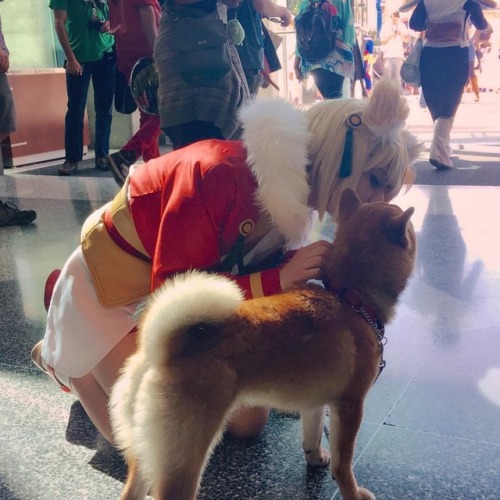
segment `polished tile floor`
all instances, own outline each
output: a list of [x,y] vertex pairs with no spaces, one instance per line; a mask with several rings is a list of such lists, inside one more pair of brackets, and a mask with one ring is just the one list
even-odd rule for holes
[[[419,258],[412,281],[403,296],[395,320],[387,327],[386,368],[369,395],[355,458],[355,471],[359,483],[374,491],[378,499],[399,500],[413,499],[454,500],[500,500],[500,227],[498,223],[500,187],[415,186],[394,201],[404,208],[415,206],[413,221],[419,237]],[[45,278],[53,268],[60,266],[78,243],[81,224],[89,213],[110,199],[118,189],[111,178],[65,178],[37,175],[7,173],[0,177],[0,199],[38,211],[37,223],[24,227],[0,228],[0,500],[99,500],[119,498],[125,470],[119,455],[97,435],[76,400],[64,394],[30,363],[30,348],[43,336],[45,316],[42,299]],[[341,497],[327,471],[310,470],[305,465],[301,451],[299,421],[292,416],[275,413],[263,435],[248,443],[225,438],[216,450],[203,479],[201,499],[214,500],[304,500],[324,500]]]

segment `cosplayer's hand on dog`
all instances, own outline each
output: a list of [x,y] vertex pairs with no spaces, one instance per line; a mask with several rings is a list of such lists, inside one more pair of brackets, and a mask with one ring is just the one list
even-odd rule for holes
[[[403,212],[398,206],[382,203],[362,204],[354,191],[346,190],[341,197],[339,223],[335,241],[330,250],[324,288],[310,284],[279,295],[245,301],[235,283],[225,277],[198,272],[177,276],[156,292],[149,302],[140,322],[138,351],[128,359],[111,397],[111,414],[116,441],[128,463],[128,477],[121,499],[143,499],[151,485],[154,499],[193,500],[196,496],[204,467],[231,414],[243,406],[268,406],[301,412],[303,423],[303,446],[307,463],[318,466],[328,465],[329,455],[321,446],[325,404],[330,406],[330,437],[331,471],[345,500],[371,500],[375,498],[371,492],[357,485],[352,468],[356,436],[362,420],[364,399],[378,374],[381,360],[380,326],[392,318],[398,298],[413,270],[416,250],[415,232],[410,221],[413,207]],[[361,315],[358,300],[370,314],[367,318]]]
[[324,277],[324,270],[328,263],[332,244],[326,241],[320,240],[300,249],[295,253],[288,263],[284,265],[280,272],[280,282],[282,291],[288,291],[300,285],[309,280],[318,279]]

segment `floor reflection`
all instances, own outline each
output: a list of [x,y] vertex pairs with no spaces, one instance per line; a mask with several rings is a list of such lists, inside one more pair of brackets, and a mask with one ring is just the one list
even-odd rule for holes
[[[381,499],[475,500],[500,498],[500,452],[500,320],[498,316],[498,298],[500,294],[500,226],[496,223],[500,188],[414,186],[393,201],[404,209],[415,206],[413,221],[418,236],[419,250],[415,273],[399,305],[394,323],[389,326],[386,350],[388,366],[370,393],[356,451],[355,470],[359,482],[372,490]],[[67,178],[23,174],[0,176],[0,198],[39,212],[35,226],[0,228],[0,426],[0,499],[5,500],[56,500],[120,498],[125,470],[120,454],[103,443],[73,397],[63,394],[51,381],[33,367],[28,356],[32,345],[43,336],[45,315],[42,301],[44,281],[53,269],[60,266],[78,243],[81,224],[88,214],[109,200],[118,190],[112,178]],[[270,425],[258,441],[241,444],[225,438],[216,450],[202,483],[201,497],[205,500],[328,500],[340,498],[335,483],[327,472],[315,473],[306,468],[301,447],[300,423],[297,419],[274,413]],[[334,227],[328,219],[315,225],[311,239],[333,239]]]

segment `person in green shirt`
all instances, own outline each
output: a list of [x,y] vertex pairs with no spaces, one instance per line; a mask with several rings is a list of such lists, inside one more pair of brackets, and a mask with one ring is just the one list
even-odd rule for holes
[[66,57],[65,63],[68,104],[65,120],[65,162],[59,170],[59,175],[71,175],[75,173],[83,156],[83,124],[89,86],[91,79],[94,91],[95,121],[95,148],[96,168],[106,169],[105,157],[109,154],[109,140],[111,128],[114,91],[115,59],[114,52],[114,37],[109,31],[108,8],[107,0],[50,0],[49,7],[53,10],[55,22],[55,31]]

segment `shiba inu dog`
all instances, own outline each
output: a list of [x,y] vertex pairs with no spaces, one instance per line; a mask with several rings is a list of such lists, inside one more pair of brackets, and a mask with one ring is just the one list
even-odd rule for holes
[[[398,299],[412,273],[416,251],[416,238],[410,219],[414,208],[403,211],[395,205],[379,202],[364,205],[353,191],[347,189],[341,196],[339,223],[323,287],[312,284],[273,296],[244,301],[238,286],[226,277],[199,272],[180,275],[165,283],[150,299],[141,318],[138,351],[128,359],[112,394],[110,410],[117,444],[123,451],[128,467],[128,476],[122,499],[143,499],[150,488],[155,499],[190,500],[196,497],[204,467],[232,412],[244,406],[267,406],[300,412],[303,422],[303,447],[307,464],[326,467],[331,460],[331,471],[345,500],[375,499],[374,494],[357,484],[352,468],[355,439],[362,420],[364,399],[383,366],[384,325],[393,316]],[[325,404],[330,407],[330,451],[320,447]]]

